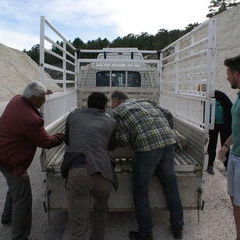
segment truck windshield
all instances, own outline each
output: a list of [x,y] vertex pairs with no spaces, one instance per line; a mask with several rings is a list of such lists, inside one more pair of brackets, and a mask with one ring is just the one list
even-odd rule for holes
[[123,87],[125,86],[126,78],[125,72],[121,71],[112,71],[112,86]]
[[[111,86],[116,87],[124,87],[126,84],[126,72],[124,71],[112,71],[111,74],[111,82],[112,80]],[[128,75],[127,82],[127,86],[130,87],[141,87],[141,76],[139,72],[132,71],[128,71],[127,73]],[[96,86],[110,86],[110,71],[101,71],[96,73]]]
[[128,87],[141,87],[141,76],[139,72],[132,71],[128,71]]
[[108,71],[100,71],[102,72],[97,72],[96,75],[96,86],[110,86],[110,72]]

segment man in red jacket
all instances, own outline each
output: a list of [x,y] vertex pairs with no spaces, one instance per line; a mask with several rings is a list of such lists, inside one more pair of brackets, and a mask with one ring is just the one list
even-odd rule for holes
[[27,171],[34,157],[37,147],[48,148],[54,147],[62,143],[64,135],[60,133],[50,136],[46,131],[44,127],[44,121],[38,109],[45,103],[47,90],[40,82],[33,82],[27,85],[22,95],[15,96],[8,104],[0,119],[0,169],[6,179],[9,188],[3,214],[2,219],[2,223],[7,223],[13,220],[13,236],[12,240],[27,240],[31,230],[32,200],[31,188],[29,178]]

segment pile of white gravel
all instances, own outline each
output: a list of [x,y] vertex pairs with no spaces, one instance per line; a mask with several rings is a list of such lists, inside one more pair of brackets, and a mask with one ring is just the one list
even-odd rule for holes
[[[0,43],[0,99],[0,103],[8,101],[14,96],[18,94],[21,94],[25,86],[29,83],[33,81],[40,81],[40,68],[27,54],[16,49],[11,48],[4,45]],[[54,91],[59,91],[62,89],[55,84],[50,84],[46,86]],[[48,74],[47,79],[51,78]]]

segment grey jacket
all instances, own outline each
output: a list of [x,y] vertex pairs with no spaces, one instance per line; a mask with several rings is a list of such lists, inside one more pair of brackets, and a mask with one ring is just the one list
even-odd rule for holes
[[82,153],[86,156],[87,168],[90,175],[99,172],[106,179],[112,181],[113,179],[113,168],[111,162],[111,158],[108,153],[109,143],[113,137],[116,126],[116,122],[113,118],[109,117],[104,113],[97,109],[90,108],[86,109],[78,109],[71,113],[69,115],[66,122],[65,133],[66,153],[70,153],[74,154],[78,153]]

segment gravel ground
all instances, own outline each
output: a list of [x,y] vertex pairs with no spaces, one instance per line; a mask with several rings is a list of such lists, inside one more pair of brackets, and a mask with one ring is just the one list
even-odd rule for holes
[[[235,231],[230,201],[226,191],[226,174],[220,162],[216,162],[215,167],[216,174],[213,176],[206,174],[204,175],[205,185],[204,189],[205,193],[204,199],[205,201],[205,207],[204,211],[200,213],[200,224],[198,224],[197,211],[190,210],[184,212],[185,221],[184,234],[183,240],[235,240]],[[33,196],[33,222],[31,240],[53,240],[68,239],[64,235],[67,219],[67,213],[55,213],[51,214],[51,225],[48,224],[48,215],[43,211],[42,203],[44,200],[44,175],[40,170],[40,166],[38,158],[36,157],[29,171],[32,186]],[[109,221],[106,234],[106,240],[123,240],[128,239],[127,234],[129,230],[136,229],[136,223],[133,213],[111,213],[109,216]],[[157,212],[153,212],[153,218],[155,224],[154,231],[155,240],[171,240],[173,239],[169,231],[168,216],[167,211],[159,211]],[[11,225],[0,225],[0,240],[11,240]],[[0,173],[0,186],[2,190],[0,194],[0,210],[3,206],[7,189],[4,177]]]

